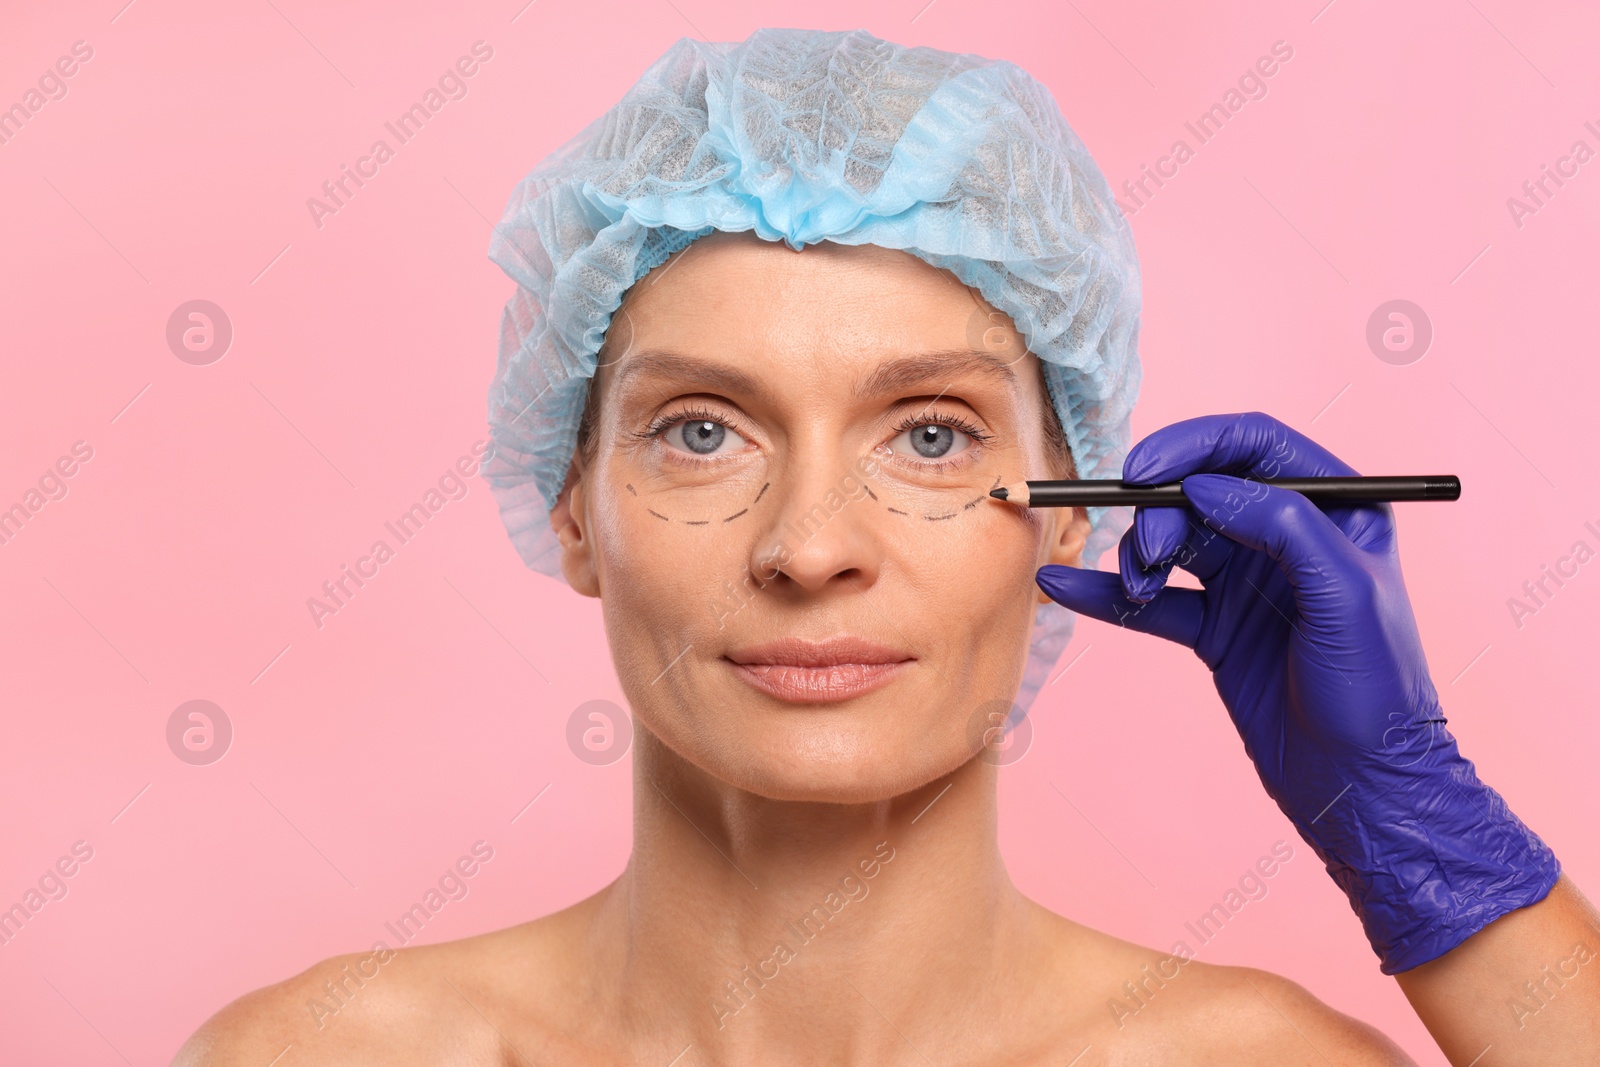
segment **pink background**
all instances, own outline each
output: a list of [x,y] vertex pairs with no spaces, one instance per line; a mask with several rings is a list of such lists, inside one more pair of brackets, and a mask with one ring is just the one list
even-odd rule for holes
[[[760,25],[862,26],[887,39],[1012,59],[1047,83],[1115,186],[1155,160],[1278,39],[1295,57],[1132,218],[1145,277],[1144,389],[1135,436],[1197,413],[1262,409],[1313,435],[1365,473],[1459,473],[1466,493],[1456,505],[1401,505],[1403,559],[1433,672],[1463,749],[1591,892],[1600,889],[1600,840],[1593,832],[1593,664],[1600,563],[1589,564],[1519,630],[1506,601],[1600,522],[1593,434],[1593,314],[1600,161],[1591,162],[1519,229],[1505,202],[1600,119],[1596,16],[1590,5],[1431,0],[1405,5],[1294,3],[1008,5],[957,0],[786,4],[669,0],[474,0],[447,11],[281,1],[243,4],[109,0],[91,5],[11,5],[0,26],[0,106],[9,106],[81,38],[95,54],[1,151],[0,507],[16,502],[79,439],[95,454],[0,552],[4,737],[0,755],[0,906],[16,901],[78,839],[95,855],[0,953],[0,1061],[156,1065],[222,1003],[336,952],[363,949],[479,838],[496,854],[422,938],[451,939],[545,914],[596,890],[621,870],[629,847],[629,760],[592,768],[567,749],[567,716],[584,700],[620,698],[595,603],[521,567],[478,481],[317,630],[304,603],[481,438],[499,314],[511,284],[486,258],[490,222],[530,165],[611,104],[675,38],[741,39]],[[1164,949],[1281,838],[1296,856],[1199,957],[1275,969],[1388,1032],[1426,1065],[1444,1062],[1372,956],[1345,901],[1261,789],[1201,665],[1182,648],[1082,620],[1063,675],[1038,699],[1033,750],[1003,774],[1003,843],[1017,883],[1053,910]],[[468,86],[319,230],[305,204],[479,38],[495,50]],[[199,697],[225,708],[236,733],[224,759],[206,767],[181,763],[164,739],[172,709]],[[225,308],[236,336],[220,362],[196,367],[175,359],[163,335],[174,308],[199,297]],[[1395,297],[1419,303],[1436,330],[1427,355],[1404,367],[1379,361],[1364,340],[1370,312]]]

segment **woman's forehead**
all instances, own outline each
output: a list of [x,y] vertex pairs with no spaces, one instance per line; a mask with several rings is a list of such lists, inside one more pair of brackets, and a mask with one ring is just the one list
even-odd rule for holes
[[925,310],[946,307],[964,320],[984,302],[951,274],[903,251],[868,245],[852,246],[825,242],[796,251],[781,243],[764,241],[751,234],[715,234],[696,241],[650,272],[630,289],[621,305],[636,317],[647,316],[651,325],[671,326],[713,311],[730,320],[833,311],[837,315],[871,313],[876,308],[919,306]]
[[798,251],[745,234],[712,234],[665,262],[634,286],[615,315],[599,360],[603,376],[618,381],[647,373],[639,364],[649,355],[678,357],[659,361],[657,377],[676,370],[694,374],[694,360],[757,366],[779,361],[782,367],[812,368],[859,377],[904,377],[922,368],[908,364],[938,364],[935,374],[969,371],[1015,381],[1028,353],[1009,320],[948,273],[902,251],[871,246],[817,245]]
[[[860,401],[893,400],[908,393],[940,391],[958,383],[984,382],[991,392],[1014,395],[1022,388],[1022,376],[1028,373],[989,353],[958,348],[907,353],[883,353],[879,359],[863,358],[843,370],[836,383],[847,386],[853,399]],[[634,351],[617,365],[614,389],[622,390],[657,383],[676,389],[690,389],[752,397],[774,406],[778,402],[777,388],[763,368],[740,366],[716,356],[652,349]]]

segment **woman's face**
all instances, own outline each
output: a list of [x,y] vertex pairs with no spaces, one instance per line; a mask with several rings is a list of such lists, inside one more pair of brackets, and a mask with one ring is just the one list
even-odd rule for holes
[[[714,234],[701,239],[635,285],[612,324],[594,388],[600,390],[593,463],[578,463],[551,521],[562,539],[564,573],[576,590],[599,597],[618,675],[636,720],[682,757],[718,779],[772,799],[859,802],[895,797],[972,759],[991,711],[1008,708],[1024,669],[1035,604],[1043,601],[1032,576],[1042,563],[1077,563],[1088,524],[1079,510],[1013,508],[987,496],[1001,482],[1067,476],[1050,458],[1044,428],[1048,402],[1037,364],[1009,323],[948,274],[900,251],[824,244],[797,251],[746,235]],[[875,647],[819,649],[832,668],[782,662],[840,637]]]

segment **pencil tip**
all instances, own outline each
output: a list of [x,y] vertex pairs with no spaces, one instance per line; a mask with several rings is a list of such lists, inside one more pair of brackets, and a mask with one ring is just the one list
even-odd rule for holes
[[995,498],[1003,501],[1008,499],[1008,490],[1004,486],[991,491],[990,495]]

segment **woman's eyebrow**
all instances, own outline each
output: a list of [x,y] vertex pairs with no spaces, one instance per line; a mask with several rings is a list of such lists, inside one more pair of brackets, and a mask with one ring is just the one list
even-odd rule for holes
[[772,398],[767,384],[756,376],[737,368],[662,351],[648,351],[634,355],[618,372],[615,386],[619,391],[635,378],[648,377],[667,379],[675,383],[686,382],[700,385],[714,391],[752,395],[765,401]]
[[1013,392],[1020,384],[1010,363],[989,353],[963,349],[922,353],[884,362],[854,388],[857,399],[866,399],[889,393],[899,392],[914,386],[942,383],[941,392],[949,389],[962,376],[975,373],[996,381]]
[[[1010,363],[988,353],[964,349],[920,353],[896,358],[880,365],[856,384],[853,391],[857,399],[867,399],[933,383],[941,383],[941,392],[950,388],[962,376],[975,373],[996,381],[1010,390],[1017,389],[1019,381]],[[771,390],[763,379],[741,369],[662,351],[636,353],[619,371],[616,386],[619,390],[634,379],[643,376],[671,379],[675,382],[691,382],[713,390],[750,395],[769,402]]]

